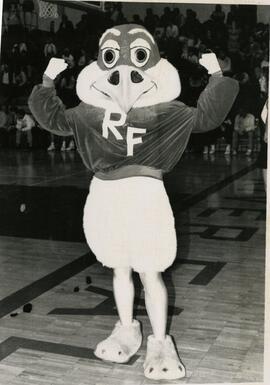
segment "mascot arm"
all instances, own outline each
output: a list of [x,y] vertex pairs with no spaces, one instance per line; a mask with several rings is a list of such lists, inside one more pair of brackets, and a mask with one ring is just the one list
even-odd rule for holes
[[64,136],[73,135],[72,124],[72,115],[71,110],[66,110],[65,107],[60,99],[56,94],[55,88],[42,85],[36,85],[33,89],[28,101],[29,108],[35,118],[41,127],[48,131],[57,135]]
[[43,84],[34,87],[28,101],[29,107],[33,115],[41,127],[57,135],[68,136],[73,134],[72,123],[73,109],[66,110],[65,106],[56,94],[56,92],[53,79],[66,68],[66,63],[61,59],[52,58],[43,76]]
[[214,75],[210,77],[209,83],[198,99],[197,107],[194,112],[193,125],[193,132],[201,132],[213,130],[221,125],[229,112],[239,91],[239,85],[237,81],[229,77],[217,76]]

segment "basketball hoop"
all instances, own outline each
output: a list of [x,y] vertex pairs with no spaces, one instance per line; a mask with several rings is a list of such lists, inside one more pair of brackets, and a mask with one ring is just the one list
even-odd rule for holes
[[59,17],[58,12],[57,4],[55,4],[42,0],[38,0],[39,12],[39,17],[42,18],[55,18],[55,19]]

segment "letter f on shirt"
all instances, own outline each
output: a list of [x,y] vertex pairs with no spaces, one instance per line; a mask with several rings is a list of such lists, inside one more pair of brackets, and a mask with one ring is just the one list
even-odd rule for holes
[[[118,120],[112,120],[113,112],[109,110],[106,110],[102,126],[102,136],[108,140],[110,130],[117,140],[123,140],[123,137],[116,127],[124,126],[126,121],[127,115],[122,113],[116,113],[120,116]],[[146,129],[127,126],[127,134],[126,138],[127,142],[127,156],[133,156],[134,145],[142,143],[142,137],[134,137],[135,134],[146,134]]]

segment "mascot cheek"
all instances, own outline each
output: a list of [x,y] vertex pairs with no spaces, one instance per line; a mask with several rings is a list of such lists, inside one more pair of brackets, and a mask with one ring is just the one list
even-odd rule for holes
[[[135,103],[134,107],[144,107],[175,100],[179,96],[181,92],[181,85],[179,76],[178,72],[174,66],[169,63],[166,59],[161,59],[156,65],[145,71],[149,78],[152,79],[156,86],[150,92],[145,94]],[[166,76],[163,75],[166,74]]]
[[112,102],[103,94],[97,91],[92,85],[98,80],[105,77],[108,72],[101,70],[97,63],[98,62],[93,62],[82,70],[78,76],[77,80],[76,89],[77,94],[80,100],[85,103],[92,106],[101,107],[105,109],[112,106]]

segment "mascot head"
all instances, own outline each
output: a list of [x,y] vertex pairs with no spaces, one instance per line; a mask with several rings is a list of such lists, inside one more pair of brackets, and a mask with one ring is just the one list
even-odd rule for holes
[[180,81],[177,70],[166,60],[161,58],[159,52],[156,42],[150,33],[143,26],[132,24],[117,26],[107,30],[102,36],[99,43],[99,51],[97,61],[92,63],[84,68],[79,75],[76,86],[78,97],[84,102],[94,106],[106,108],[116,108],[127,113],[133,108],[145,107],[174,100],[179,95],[181,90]]

